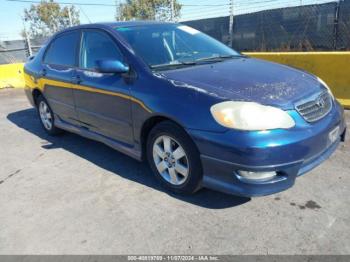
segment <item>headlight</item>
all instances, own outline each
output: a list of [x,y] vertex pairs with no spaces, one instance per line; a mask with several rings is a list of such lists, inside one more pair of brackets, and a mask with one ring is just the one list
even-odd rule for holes
[[327,84],[327,83],[322,80],[321,78],[317,77],[318,82],[320,83],[325,87],[326,87],[329,93],[332,97],[334,100],[334,96],[331,90]]
[[228,101],[226,102],[219,103],[211,107],[211,112],[215,120],[221,125],[225,127],[242,130],[256,131],[261,130],[265,130],[276,129],[280,128],[285,129],[292,128],[295,124],[293,118],[286,112],[278,108],[270,106],[266,106],[253,102],[240,102]]

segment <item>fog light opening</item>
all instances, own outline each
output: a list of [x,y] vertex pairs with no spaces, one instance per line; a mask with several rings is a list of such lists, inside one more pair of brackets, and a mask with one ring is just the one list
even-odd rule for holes
[[274,178],[278,175],[278,173],[274,171],[264,172],[256,172],[239,170],[238,172],[237,170],[238,175],[237,176],[242,179],[249,181],[258,181],[256,182],[262,181],[266,181],[270,180]]

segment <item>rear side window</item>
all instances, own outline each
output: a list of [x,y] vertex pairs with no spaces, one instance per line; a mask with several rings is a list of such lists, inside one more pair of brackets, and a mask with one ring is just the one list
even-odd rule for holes
[[44,61],[45,63],[50,64],[69,66],[76,66],[76,57],[78,44],[80,37],[80,33],[77,31],[66,33],[58,37],[50,44],[45,56]]
[[116,60],[123,61],[123,57],[120,50],[108,34],[103,32],[97,31],[84,31],[83,34],[81,51],[80,64],[80,68],[86,69],[90,69],[92,70],[96,68],[96,61],[101,60]]

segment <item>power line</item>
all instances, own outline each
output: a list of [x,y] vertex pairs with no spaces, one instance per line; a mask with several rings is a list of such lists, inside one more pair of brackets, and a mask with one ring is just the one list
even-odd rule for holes
[[91,22],[91,21],[89,17],[85,12],[81,6],[78,6],[78,7],[88,21],[90,24]]
[[[68,2],[54,2],[54,3],[66,5],[70,5],[93,6],[116,6],[116,4],[112,4],[94,3],[86,3]],[[5,1],[11,2],[15,2],[32,3],[38,3],[38,4],[42,3],[42,1],[28,0],[7,0]]]
[[[94,6],[117,6],[116,4],[112,4],[96,3],[88,3],[70,2],[54,2],[58,4],[69,5]],[[197,7],[201,6],[206,7],[210,7],[221,6],[219,7],[229,6],[229,4],[182,4],[182,6],[191,7]],[[7,0],[5,1],[14,2],[33,3],[42,3],[42,1],[28,0]]]
[[192,7],[202,7],[200,6],[207,7],[214,7],[216,6],[221,7],[228,6],[231,4],[181,4],[181,6]]

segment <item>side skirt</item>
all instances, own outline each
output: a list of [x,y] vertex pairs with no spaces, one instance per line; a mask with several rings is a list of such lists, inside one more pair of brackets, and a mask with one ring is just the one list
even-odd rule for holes
[[142,161],[141,151],[137,150],[133,147],[129,145],[109,138],[99,134],[91,131],[87,128],[83,127],[78,127],[65,122],[62,120],[56,115],[55,120],[55,126],[62,129],[79,135],[83,137],[97,141],[102,143],[114,149],[135,159],[139,161]]

